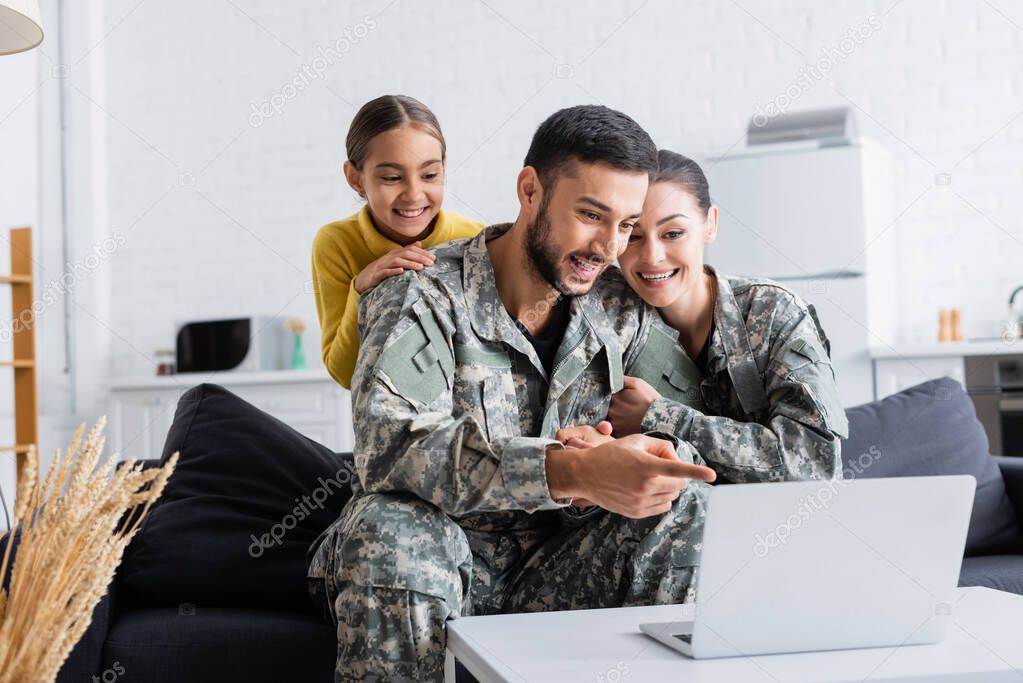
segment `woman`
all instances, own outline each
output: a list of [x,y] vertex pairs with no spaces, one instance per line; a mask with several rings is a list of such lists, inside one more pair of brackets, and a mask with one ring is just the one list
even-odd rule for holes
[[[847,436],[847,421],[838,396],[824,335],[811,308],[793,292],[767,279],[724,276],[704,263],[704,250],[716,237],[718,209],[712,205],[706,176],[693,160],[663,149],[659,154],[660,169],[647,194],[640,223],[634,229],[618,264],[631,287],[677,332],[680,349],[662,374],[676,381],[662,384],[660,392],[643,379],[626,376],[623,390],[613,397],[608,415],[616,437],[635,432],[661,431],[691,443],[705,461],[729,482],[748,482],[836,478],[841,476],[840,439]],[[573,436],[591,443],[607,438],[608,424],[596,428],[564,430],[566,444]],[[684,386],[699,387],[686,398]]]

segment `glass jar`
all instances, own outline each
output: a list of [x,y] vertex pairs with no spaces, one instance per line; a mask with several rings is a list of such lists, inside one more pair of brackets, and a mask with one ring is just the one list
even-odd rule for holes
[[175,374],[176,368],[176,354],[174,350],[165,350],[157,350],[154,355],[157,364],[156,373],[159,376]]

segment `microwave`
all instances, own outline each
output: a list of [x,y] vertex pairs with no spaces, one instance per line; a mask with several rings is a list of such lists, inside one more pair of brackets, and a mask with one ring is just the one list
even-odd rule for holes
[[176,336],[176,373],[223,371],[229,370],[250,371],[284,370],[290,368],[290,357],[293,334],[285,326],[285,318],[272,316],[254,316],[250,317],[189,322],[180,324]]

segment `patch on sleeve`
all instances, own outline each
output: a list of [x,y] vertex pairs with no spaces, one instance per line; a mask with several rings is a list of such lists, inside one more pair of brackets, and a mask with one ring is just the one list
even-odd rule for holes
[[802,422],[823,427],[842,437],[849,435],[847,417],[838,395],[833,367],[829,360],[825,349],[815,333],[790,339],[783,349],[776,369],[783,381],[794,387],[798,387],[799,402],[816,415],[806,414],[796,417]]
[[413,308],[417,320],[394,339],[382,353],[377,368],[386,376],[395,392],[402,397],[422,405],[429,405],[444,391],[450,388],[454,365],[454,358],[450,347],[442,335],[432,312],[420,301]]
[[787,346],[786,350],[792,352],[802,360],[788,362],[790,369],[797,369],[808,362],[813,363],[831,363],[826,351],[818,339],[809,338],[804,336],[793,339]]

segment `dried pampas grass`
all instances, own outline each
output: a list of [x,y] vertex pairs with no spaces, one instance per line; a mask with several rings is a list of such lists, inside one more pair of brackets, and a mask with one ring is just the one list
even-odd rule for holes
[[64,458],[58,450],[43,483],[39,484],[39,456],[33,448],[18,484],[13,525],[20,537],[13,562],[10,537],[0,563],[0,578],[10,575],[9,592],[0,588],[0,683],[51,682],[91,621],[93,610],[106,591],[125,550],[153,502],[160,497],[179,456],[175,452],[163,467],[142,470],[140,463],[126,462],[118,469],[115,456],[100,464],[105,416],[96,423],[82,442],[85,423],[78,428]]

